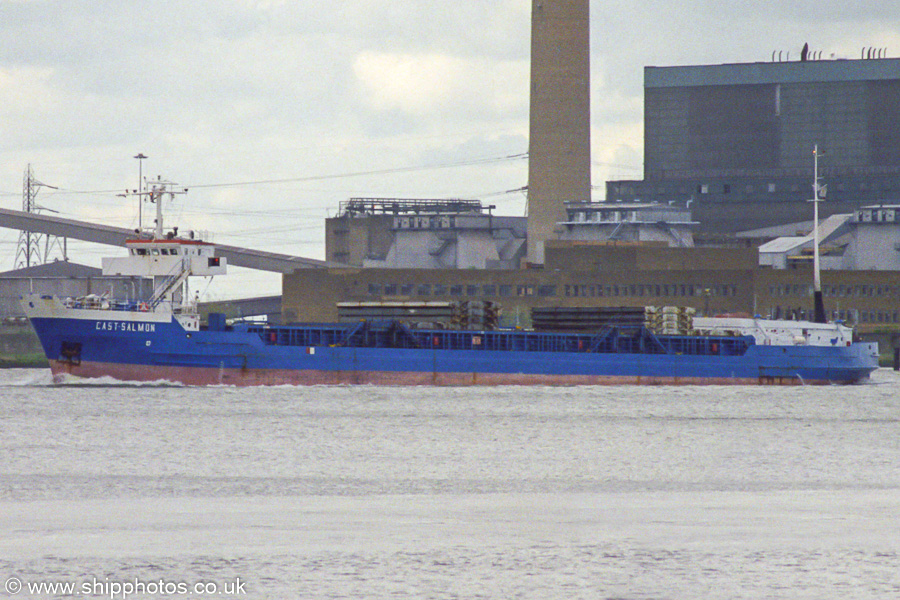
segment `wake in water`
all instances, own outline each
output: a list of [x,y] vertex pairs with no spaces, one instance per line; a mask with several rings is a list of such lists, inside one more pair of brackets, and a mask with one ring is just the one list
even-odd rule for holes
[[54,377],[49,369],[6,369],[0,371],[0,386],[11,387],[75,387],[79,388],[110,387],[140,388],[149,387],[187,387],[183,384],[165,380],[159,380],[148,382],[122,381],[109,376],[87,379],[65,374],[61,374]]
[[[146,382],[124,381],[107,376],[87,379],[65,374],[54,377],[48,369],[34,369],[12,368],[10,369],[0,369],[0,387],[46,387],[51,386],[85,388],[121,387],[126,388],[179,388],[194,387],[182,383],[165,380],[158,380]],[[887,368],[880,368],[872,373],[868,380],[861,381],[856,385],[900,385],[900,373]],[[357,386],[342,384],[338,385],[320,385],[307,387],[368,388],[372,386]],[[298,386],[288,384],[267,386],[271,389],[293,389]],[[218,388],[235,388],[236,386],[224,384],[201,387]],[[592,386],[573,386],[577,388],[586,388]],[[545,386],[534,386],[530,389],[542,388]],[[681,388],[689,388],[693,386],[677,386]],[[448,391],[454,387],[443,388]]]
[[118,380],[112,377],[106,376],[95,378],[86,379],[66,374],[62,374],[55,377],[51,377],[51,385],[60,387],[97,388],[116,387],[131,388],[160,387],[164,388],[169,387],[175,388],[188,387],[181,383],[167,380],[159,380],[144,382]]
[[7,387],[41,387],[53,385],[53,378],[49,369],[17,368],[11,368],[9,369],[0,369],[0,386]]

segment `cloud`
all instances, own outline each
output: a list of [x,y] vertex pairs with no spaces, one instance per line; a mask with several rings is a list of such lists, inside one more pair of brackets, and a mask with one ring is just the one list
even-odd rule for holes
[[380,111],[395,108],[419,114],[428,113],[452,101],[449,91],[453,88],[458,88],[455,82],[464,70],[462,62],[446,55],[419,55],[366,52],[358,57],[354,64],[355,74],[362,84],[372,106]]
[[0,116],[8,122],[16,122],[25,112],[33,112],[43,114],[51,112],[54,108],[52,100],[50,81],[54,71],[46,67],[18,67],[6,68],[0,67],[0,97],[4,98],[0,106]]
[[467,59],[443,54],[415,54],[366,51],[358,55],[354,63],[354,72],[361,87],[365,101],[373,109],[381,111],[397,109],[422,117],[437,116],[443,113],[456,112],[468,118],[501,117],[510,113],[525,117],[528,97],[520,92],[528,82],[528,64],[524,61],[502,61],[472,58]]

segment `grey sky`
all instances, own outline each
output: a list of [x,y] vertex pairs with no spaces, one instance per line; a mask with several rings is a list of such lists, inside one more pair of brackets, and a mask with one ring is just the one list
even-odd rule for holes
[[[322,217],[350,196],[481,197],[507,215],[524,212],[524,195],[502,193],[527,185],[524,160],[269,185],[198,187],[203,185],[379,171],[425,165],[450,165],[526,152],[530,0],[474,0],[456,3],[403,0],[347,0],[337,3],[266,0],[123,1],[101,0],[0,0],[0,206],[20,207],[23,170],[30,162],[40,180],[68,190],[116,190],[137,185],[137,152],[148,154],[144,174],[163,176],[194,188],[174,209],[181,227],[214,230],[218,241],[313,256],[322,256]],[[594,179],[598,199],[607,178],[640,178],[642,163],[642,79],[644,66],[769,61],[773,50],[790,51],[795,58],[804,42],[827,56],[858,58],[863,46],[887,47],[890,57],[900,52],[900,9],[892,2],[671,2],[592,1],[592,104]],[[40,202],[68,216],[128,227],[134,223],[134,206],[112,193],[76,194],[43,190]],[[12,268],[15,235],[0,232],[0,268]],[[110,249],[88,249],[73,259],[91,263]]]

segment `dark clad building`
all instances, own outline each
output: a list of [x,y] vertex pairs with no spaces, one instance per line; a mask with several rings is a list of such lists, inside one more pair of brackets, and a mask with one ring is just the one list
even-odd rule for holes
[[813,170],[813,148],[816,144],[824,155],[820,160],[820,175],[828,186],[826,201],[819,207],[823,215],[851,212],[860,206],[900,199],[900,59],[830,60],[645,68],[645,169],[643,181],[612,181],[607,183],[607,200],[688,201],[702,232],[726,233],[809,219]]

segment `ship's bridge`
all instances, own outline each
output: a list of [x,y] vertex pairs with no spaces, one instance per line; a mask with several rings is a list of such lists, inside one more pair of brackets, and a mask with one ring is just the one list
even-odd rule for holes
[[171,239],[154,239],[152,240],[129,240],[125,242],[129,255],[125,257],[102,258],[102,265],[104,275],[115,275],[157,277],[165,277],[183,272],[189,275],[204,276],[225,275],[228,260],[224,257],[215,256],[215,245],[197,240]]

